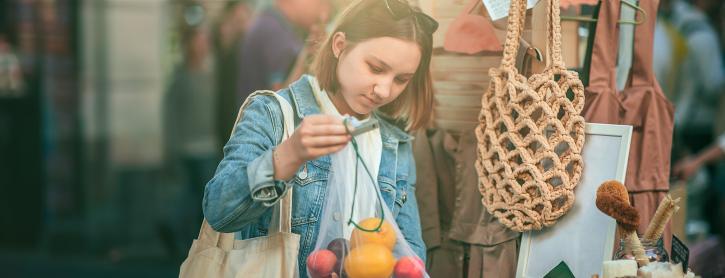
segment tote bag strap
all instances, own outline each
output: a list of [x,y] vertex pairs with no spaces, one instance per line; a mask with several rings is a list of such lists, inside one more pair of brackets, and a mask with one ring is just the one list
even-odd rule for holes
[[[234,134],[237,124],[241,118],[246,107],[250,104],[252,99],[257,96],[273,96],[279,104],[282,112],[283,120],[283,135],[280,143],[290,137],[293,131],[294,127],[293,109],[287,100],[275,92],[266,90],[257,91],[248,97],[239,109],[230,137]],[[279,203],[274,208],[274,212],[269,231],[282,232],[291,233],[291,216],[292,188],[285,191],[286,192]],[[234,237],[234,233],[221,233],[213,229],[204,218],[200,231],[198,239],[200,241],[209,242],[210,244],[228,251],[233,248]]]
[[560,12],[560,0],[547,0],[547,37],[548,41],[546,51],[547,51],[546,60],[547,68],[553,68],[566,69],[563,60],[561,46],[561,35]]
[[[273,216],[270,224],[269,231],[273,231],[287,233],[291,233],[291,221],[292,199],[293,191],[290,187],[284,194],[281,201],[275,206]],[[265,96],[270,94],[276,98],[280,106],[283,117],[283,135],[280,143],[288,138],[292,135],[294,128],[293,110],[289,102],[277,93],[270,91],[263,91]]]
[[526,1],[522,0],[512,0],[507,21],[507,28],[506,39],[504,43],[503,57],[501,64],[501,69],[516,70],[516,66],[515,62],[519,48],[520,38],[525,25],[526,15]]

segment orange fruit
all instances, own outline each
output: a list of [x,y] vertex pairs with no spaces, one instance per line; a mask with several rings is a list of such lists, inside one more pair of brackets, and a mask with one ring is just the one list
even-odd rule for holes
[[352,250],[345,260],[344,267],[349,278],[386,278],[391,276],[396,262],[391,250],[385,246],[378,244],[366,244]]
[[[355,249],[358,246],[369,244],[380,244],[386,247],[390,250],[393,250],[396,242],[396,234],[394,228],[388,221],[384,221],[378,232],[371,232],[355,229],[352,233],[350,241],[351,245],[351,249]],[[381,218],[367,218],[359,223],[359,226],[365,229],[370,230],[375,229],[380,224]]]

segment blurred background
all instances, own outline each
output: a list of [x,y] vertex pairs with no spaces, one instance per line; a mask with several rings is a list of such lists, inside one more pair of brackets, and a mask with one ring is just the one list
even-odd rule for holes
[[[174,277],[200,227],[203,186],[213,174],[240,104],[249,92],[242,81],[250,70],[244,59],[254,45],[244,42],[248,30],[261,29],[253,23],[279,2],[301,2],[323,21],[330,19],[348,0],[227,0],[0,0],[0,277]],[[678,107],[677,126],[673,150],[673,183],[682,186],[689,197],[684,229],[691,247],[722,231],[717,224],[725,222],[716,211],[723,211],[721,200],[725,187],[721,148],[705,157],[709,147],[717,146],[718,136],[725,131],[725,101],[723,97],[723,55],[725,16],[722,0],[669,1],[662,0],[656,37],[655,69],[668,97]],[[319,29],[288,18],[297,39],[288,46],[292,58],[279,62],[283,71],[270,71],[254,89],[277,89],[305,70],[304,63],[309,59],[310,37],[320,38]],[[574,29],[584,46],[588,35],[585,22]],[[585,5],[576,11],[582,16],[591,16],[592,7]],[[698,25],[679,24],[694,13]],[[701,67],[703,74],[693,75],[685,66]],[[709,114],[679,112],[681,107]],[[449,0],[459,6],[465,1]]]
[[[0,277],[175,277],[179,266],[199,228],[201,217],[201,193],[206,180],[210,177],[221,154],[216,128],[217,85],[235,95],[235,89],[222,87],[235,83],[214,74],[217,59],[235,63],[240,41],[258,1],[207,1],[123,0],[1,0],[0,6],[0,212]],[[164,132],[179,126],[186,118],[194,118],[207,128],[198,131],[197,145],[165,139],[184,136]],[[195,109],[180,106],[190,102],[198,103]],[[183,104],[170,100],[180,96],[188,102]],[[201,92],[197,98],[182,95]],[[236,112],[224,127],[230,128]]]

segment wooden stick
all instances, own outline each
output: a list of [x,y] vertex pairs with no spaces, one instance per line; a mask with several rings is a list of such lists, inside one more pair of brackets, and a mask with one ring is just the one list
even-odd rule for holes
[[648,226],[644,234],[643,238],[651,241],[656,242],[661,236],[664,230],[666,225],[669,221],[674,213],[679,210],[679,206],[676,205],[680,201],[680,197],[674,201],[668,193],[660,203],[652,220]]

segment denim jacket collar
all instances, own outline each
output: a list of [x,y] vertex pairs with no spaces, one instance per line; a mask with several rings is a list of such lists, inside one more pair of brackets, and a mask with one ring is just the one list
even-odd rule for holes
[[[313,95],[312,90],[307,78],[315,78],[309,75],[303,75],[301,78],[289,85],[291,98],[297,111],[297,116],[301,119],[309,115],[320,114],[321,112],[316,100]],[[410,142],[414,137],[410,135],[394,125],[380,115],[380,113],[375,112],[372,116],[376,118],[380,123],[381,135],[383,141],[384,147],[390,147],[395,148],[399,142]]]

